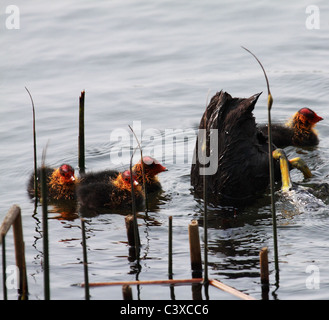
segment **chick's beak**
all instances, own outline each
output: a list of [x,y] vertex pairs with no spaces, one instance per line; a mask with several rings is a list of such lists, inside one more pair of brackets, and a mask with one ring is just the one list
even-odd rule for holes
[[315,124],[316,123],[320,121],[324,119],[323,118],[317,115],[316,116],[314,120]]
[[161,171],[160,172],[167,171],[169,170],[165,167],[161,165],[160,164]]

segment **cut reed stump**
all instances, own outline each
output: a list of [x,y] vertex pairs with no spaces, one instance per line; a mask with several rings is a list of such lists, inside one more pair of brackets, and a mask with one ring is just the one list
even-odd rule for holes
[[130,285],[124,284],[122,287],[122,291],[124,301],[125,300],[133,300],[132,291],[132,289]]
[[125,222],[127,234],[128,242],[129,246],[135,247],[135,242],[134,225],[134,219],[133,215],[127,215],[125,218]]
[[200,241],[198,225],[198,221],[196,220],[192,220],[188,227],[189,238],[190,248],[190,257],[191,261],[192,277],[195,278],[201,278],[202,274],[201,250],[200,245]]
[[264,300],[268,300],[269,286],[269,277],[268,258],[268,249],[269,248],[265,247],[263,248],[262,248],[259,255],[260,259],[260,275],[261,281],[262,295],[262,299]]
[[[129,248],[129,261],[132,262],[138,259],[139,255],[139,245],[140,247],[139,241],[138,228],[136,224],[137,224],[136,218],[132,215],[130,214],[125,217],[125,221],[127,236]],[[136,228],[137,230],[137,237],[136,234]]]

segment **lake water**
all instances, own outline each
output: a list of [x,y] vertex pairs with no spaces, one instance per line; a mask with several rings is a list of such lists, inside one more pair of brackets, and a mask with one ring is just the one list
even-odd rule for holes
[[[293,182],[313,184],[327,182],[329,173],[328,147],[329,29],[329,5],[327,1],[252,1],[125,1],[15,1],[16,14],[8,9],[12,2],[5,0],[0,4],[0,122],[0,215],[1,221],[13,203],[22,208],[30,300],[43,299],[43,285],[41,207],[33,217],[34,204],[27,197],[26,184],[33,167],[32,118],[31,102],[24,86],[30,90],[36,107],[38,158],[40,164],[42,151],[48,143],[46,163],[54,167],[66,162],[78,168],[78,104],[81,91],[86,90],[85,134],[87,170],[127,167],[134,139],[127,125],[132,125],[141,135],[145,154],[154,154],[170,170],[159,175],[164,192],[156,208],[148,213],[149,219],[140,218],[141,258],[140,280],[167,279],[168,217],[173,215],[173,267],[175,279],[191,278],[188,236],[188,224],[193,219],[199,220],[202,241],[203,206],[191,194],[189,176],[196,131],[209,94],[209,98],[222,88],[233,96],[248,97],[263,90],[254,112],[257,122],[267,121],[266,86],[262,71],[254,59],[240,47],[245,46],[254,52],[262,62],[268,75],[274,100],[272,119],[284,121],[301,107],[310,107],[325,119],[317,125],[320,138],[320,145],[313,150],[287,148],[288,157],[301,156],[307,163],[315,176],[305,183],[301,174],[292,171]],[[259,252],[264,245],[269,247],[270,273],[270,299],[329,299],[329,256],[328,239],[329,217],[327,208],[306,212],[293,207],[286,211],[282,199],[278,204],[278,233],[280,276],[279,288],[275,287],[271,211],[268,199],[256,203],[235,218],[224,218],[216,207],[210,209],[208,237],[209,243],[209,275],[260,300]],[[90,282],[136,280],[136,264],[129,261],[124,216],[117,214],[106,214],[86,219]],[[49,220],[50,282],[52,299],[84,299],[84,289],[73,285],[84,281],[83,274],[80,220],[57,219],[56,208],[51,207]],[[171,299],[169,287],[158,286],[133,288],[134,299]],[[122,299],[121,287],[91,288],[91,299]],[[175,287],[175,298],[192,299],[191,290],[188,286]],[[10,233],[7,239],[7,265],[14,264],[13,242]],[[209,299],[232,299],[230,295],[212,288],[209,293]],[[17,299],[16,290],[8,290],[9,299]],[[309,11],[315,3],[319,11],[319,27],[316,12]],[[118,139],[119,132],[128,139]]]

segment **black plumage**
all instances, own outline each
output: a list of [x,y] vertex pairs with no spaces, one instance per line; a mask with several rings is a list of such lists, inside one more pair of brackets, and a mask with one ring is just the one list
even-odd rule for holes
[[[212,98],[203,115],[200,122],[199,129],[207,129],[207,155],[210,156],[210,139],[209,134],[212,129],[217,129],[212,134],[218,134],[218,147],[217,171],[213,174],[207,176],[207,193],[209,201],[218,204],[235,206],[237,207],[249,203],[265,191],[269,184],[269,162],[267,138],[257,129],[256,123],[253,114],[253,110],[260,94],[253,95],[249,98],[233,98],[226,92],[220,91]],[[200,174],[200,166],[198,155],[198,142],[200,137],[198,137],[195,149],[195,155],[191,170],[191,183],[194,189],[196,195],[202,197],[203,193],[203,175]],[[275,175],[276,179],[280,180],[280,169],[278,163],[275,161]]]

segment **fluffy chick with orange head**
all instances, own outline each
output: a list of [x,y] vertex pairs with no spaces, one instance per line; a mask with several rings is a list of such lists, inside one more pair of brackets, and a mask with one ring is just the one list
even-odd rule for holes
[[[100,211],[111,209],[131,209],[132,205],[132,194],[131,192],[132,188],[130,171],[127,170],[119,173],[115,178],[111,178],[107,181],[95,182],[81,185],[77,189],[77,197],[80,207],[84,210],[102,210]],[[135,193],[136,206],[142,205],[143,200],[143,195],[141,187],[136,180],[136,175],[133,175],[134,195]]]
[[161,185],[159,180],[157,176],[160,173],[168,170],[167,168],[161,165],[159,161],[149,156],[144,156],[143,159],[143,165],[142,164],[140,160],[137,164],[133,166],[132,170],[136,176],[136,178],[139,184],[143,185],[144,181],[143,180],[143,167],[144,164],[144,169],[145,181],[147,193],[151,193],[157,191],[161,189]]
[[[54,168],[45,167],[46,178],[47,182],[47,196],[50,201],[55,200],[70,200],[75,199],[75,190],[78,180],[75,176],[73,167],[67,164],[63,164],[58,168],[54,169]],[[34,174],[32,174],[29,180],[28,185],[28,193],[32,199],[35,196],[34,181]],[[41,171],[40,167],[37,171],[37,194],[39,198],[41,193],[40,190]]]
[[[319,142],[319,139],[316,130],[314,129],[316,124],[324,118],[319,116],[312,110],[308,108],[302,108],[294,114],[291,120],[284,125],[280,124],[272,124],[272,142],[276,147],[281,148],[289,146],[306,147],[316,146]],[[268,133],[268,125],[259,126],[260,131],[265,135],[269,134]]]

